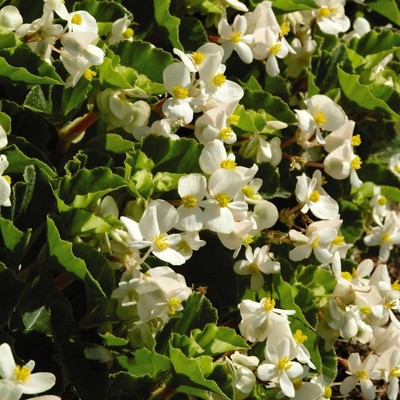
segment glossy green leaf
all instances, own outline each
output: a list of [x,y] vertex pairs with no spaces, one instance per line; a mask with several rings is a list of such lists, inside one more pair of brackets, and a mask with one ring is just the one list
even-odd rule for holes
[[400,26],[400,11],[398,2],[395,0],[380,0],[378,1],[368,2],[366,5],[373,10],[378,13],[382,15],[399,26]]
[[381,193],[385,196],[390,200],[395,202],[400,203],[400,189],[397,187],[387,186],[383,185],[382,187],[381,185]]
[[116,189],[122,188],[126,185],[125,180],[119,176],[112,173],[110,169],[103,167],[99,167],[91,170],[84,168],[80,170],[73,176],[66,176],[61,180],[58,195],[65,203],[78,208],[84,208]]
[[124,139],[124,138],[117,134],[111,133],[106,133],[108,134],[95,136],[94,138],[87,143],[87,147],[90,148],[96,149],[103,152],[107,152],[117,154],[122,154],[133,150],[134,146],[133,142],[129,140]]
[[159,25],[167,30],[168,34],[168,38],[173,47],[178,49],[183,50],[182,44],[180,42],[179,37],[179,33],[180,19],[170,14],[170,8],[171,0],[153,0],[154,8],[154,14],[155,20]]
[[6,133],[6,134],[10,134],[11,130],[11,118],[5,113],[0,111],[0,124]]
[[327,294],[331,294],[337,283],[336,279],[330,271],[319,266],[315,265],[309,265],[307,266],[303,266],[296,269],[296,280],[314,292],[315,295],[321,297],[325,296]]
[[207,33],[202,24],[197,18],[191,17],[185,17],[180,19],[179,32],[179,40],[183,47],[187,51],[195,51],[202,45],[208,41]]
[[318,4],[311,0],[273,0],[272,6],[277,15],[285,13],[284,14],[297,11],[308,10],[319,8]]

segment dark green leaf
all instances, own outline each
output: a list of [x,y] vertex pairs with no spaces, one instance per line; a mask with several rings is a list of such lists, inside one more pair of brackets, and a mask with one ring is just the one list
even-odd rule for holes
[[352,203],[344,200],[339,203],[341,219],[343,219],[343,223],[341,227],[341,232],[345,239],[346,243],[353,243],[362,236],[363,233],[364,221],[362,217],[362,214],[358,207]]
[[180,19],[179,32],[179,39],[183,46],[186,51],[195,51],[202,45],[208,41],[207,34],[202,24],[199,19],[192,17],[184,17]]
[[155,13],[154,14],[155,20],[158,24],[166,29],[168,33],[168,38],[173,47],[178,49],[183,50],[183,48],[179,40],[179,33],[180,19],[172,15],[169,10],[171,1],[169,0],[153,0]]
[[400,26],[400,12],[398,2],[395,0],[380,0],[376,1],[365,4],[373,10],[387,18],[391,21]]

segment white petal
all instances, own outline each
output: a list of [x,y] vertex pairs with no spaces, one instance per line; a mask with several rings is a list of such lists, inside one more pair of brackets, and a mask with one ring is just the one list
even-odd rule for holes
[[44,372],[35,373],[30,375],[29,379],[24,383],[23,388],[23,393],[28,394],[33,394],[42,392],[47,390],[54,386],[56,379],[54,375],[50,373]]
[[0,347],[0,374],[3,379],[13,379],[14,377],[14,371],[16,366],[12,353],[10,346],[6,343],[3,343]]

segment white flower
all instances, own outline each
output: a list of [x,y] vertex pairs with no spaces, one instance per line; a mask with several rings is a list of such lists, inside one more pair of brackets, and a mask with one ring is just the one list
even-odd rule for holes
[[387,396],[389,400],[397,400],[399,392],[400,363],[400,349],[393,347],[384,352],[380,357],[377,363],[375,368],[382,371],[383,378],[388,384]]
[[307,213],[309,209],[317,218],[324,219],[334,219],[338,216],[339,210],[338,203],[331,197],[328,194],[322,187],[322,175],[320,170],[316,170],[313,174],[312,179],[308,178],[304,172],[301,176],[297,177],[297,182],[295,190],[296,197],[299,203],[303,204],[300,212]]
[[254,253],[250,246],[248,246],[245,252],[246,260],[237,261],[234,265],[234,271],[239,275],[251,275],[250,289],[254,291],[261,289],[264,283],[264,279],[263,274],[268,274],[280,272],[280,263],[273,260],[273,254],[269,252],[269,246],[258,247],[254,249]]
[[10,196],[11,194],[11,187],[10,182],[11,182],[10,178],[6,175],[2,175],[7,168],[9,164],[6,156],[4,155],[0,155],[0,206],[7,206],[7,207],[11,206]]
[[0,347],[0,375],[2,379],[0,379],[0,393],[1,399],[14,400],[18,400],[22,394],[34,394],[46,391],[55,385],[55,376],[51,373],[43,372],[35,373],[31,373],[36,363],[32,360],[23,366],[19,366],[15,363],[10,346],[6,343],[3,343]]
[[237,15],[234,20],[232,27],[228,24],[227,20],[222,18],[218,26],[218,30],[220,37],[219,41],[224,49],[224,55],[221,62],[225,62],[230,56],[234,49],[243,62],[248,64],[253,61],[253,54],[250,46],[253,40],[253,35],[249,34],[245,35],[247,28],[247,21],[245,17],[241,15]]
[[391,171],[397,176],[400,177],[400,154],[397,153],[390,157],[388,166]]
[[358,353],[351,353],[348,359],[348,367],[349,371],[347,373],[351,375],[343,380],[340,386],[340,392],[342,395],[346,395],[352,391],[359,382],[363,395],[367,400],[371,400],[375,398],[375,388],[371,380],[372,379],[379,379],[380,372],[374,368],[378,358],[379,357],[373,354],[369,355],[362,363]]
[[316,13],[316,21],[318,25],[322,32],[329,34],[337,35],[338,33],[345,32],[350,28],[350,19],[345,15],[345,11],[344,6],[345,0],[316,0],[316,3],[322,7],[314,13]]
[[276,384],[287,397],[292,397],[296,394],[292,380],[303,374],[303,366],[299,363],[291,360],[295,357],[295,353],[291,351],[289,339],[284,338],[274,346],[266,344],[265,353],[265,361],[262,362],[257,369],[257,375],[260,380],[267,382],[271,381]]
[[68,11],[64,3],[64,0],[44,0],[44,15],[49,10],[53,11],[61,18],[68,21],[69,15]]
[[23,22],[23,19],[18,9],[14,6],[10,5],[6,5],[0,9],[0,27],[1,27],[14,31],[20,28]]
[[374,220],[378,225],[382,226],[382,222],[388,213],[390,209],[390,203],[387,198],[387,197],[381,194],[381,190],[380,186],[374,185],[373,192],[373,196],[369,203],[372,208],[371,213],[372,211],[372,216]]
[[68,30],[71,32],[88,32],[93,33],[97,35],[98,33],[98,29],[96,20],[89,12],[82,10],[78,10],[80,11],[73,12],[69,14],[68,23]]
[[121,41],[132,41],[133,39],[133,30],[128,26],[132,23],[126,15],[125,16],[114,21],[111,30],[111,35],[108,41],[109,43],[110,44],[115,43]]

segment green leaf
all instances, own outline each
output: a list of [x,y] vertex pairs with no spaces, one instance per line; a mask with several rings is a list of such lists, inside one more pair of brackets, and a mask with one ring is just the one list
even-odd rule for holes
[[45,333],[46,334],[51,334],[50,323],[50,311],[44,306],[43,306],[31,312],[26,312],[22,314],[22,321],[25,327],[25,330],[28,331],[33,330]]
[[157,48],[153,48],[148,42],[137,40],[136,41],[130,42],[125,41],[121,42],[111,48],[120,56],[120,61],[122,65],[133,68],[140,73],[144,74],[152,80],[152,81],[162,83],[163,81],[163,71],[167,66],[173,62],[173,58],[169,53]]
[[262,178],[263,182],[259,190],[260,194],[262,194],[264,198],[272,198],[277,191],[279,187],[280,177],[278,168],[269,163],[263,163],[259,165],[259,169],[256,176]]
[[223,327],[219,327],[213,323],[210,323],[205,326],[203,330],[196,329],[191,332],[191,338],[195,340],[205,353],[201,355],[217,356],[227,352],[232,352],[236,350],[240,351],[249,349],[249,347],[244,339],[236,333],[234,329]]
[[31,166],[36,166],[50,177],[56,177],[55,171],[47,164],[43,162],[36,158],[32,158],[27,156],[15,145],[10,145],[3,149],[1,153],[6,155],[8,160],[12,160],[7,169],[7,174],[23,174],[26,167]]
[[11,221],[4,218],[0,216],[0,229],[5,247],[9,250],[14,252],[15,247],[22,242],[25,241],[26,235],[25,233],[21,231],[13,225]]
[[296,280],[301,283],[305,286],[313,291],[316,296],[323,297],[324,295],[333,293],[333,291],[337,283],[336,279],[331,272],[316,265],[310,265],[308,266],[302,266],[297,268],[296,273]]
[[153,176],[151,172],[145,170],[141,170],[136,172],[128,179],[128,190],[133,196],[140,197],[147,200],[152,193],[153,191]]
[[5,113],[0,111],[0,125],[4,130],[7,133],[5,134],[10,134],[11,132],[11,120],[10,116]]
[[260,109],[267,110],[269,114],[273,116],[277,120],[282,121],[288,123],[295,123],[297,120],[295,114],[291,110],[287,103],[280,99],[279,97],[271,95],[270,93],[262,91],[255,91],[245,90],[244,96],[241,101],[241,104],[247,109],[252,109],[256,111]]
[[153,387],[153,383],[152,379],[148,376],[138,377],[134,377],[130,374],[122,371],[117,373],[110,375],[110,379],[109,386],[107,393],[107,400],[146,400],[150,398]]
[[331,385],[334,381],[337,375],[337,358],[334,348],[328,351],[324,349],[324,341],[320,338],[318,342],[318,349],[320,354],[323,361],[322,368],[322,374],[325,380],[325,385],[327,386]]
[[306,10],[310,10],[315,9],[320,7],[312,0],[273,0],[272,6],[274,10],[277,15],[284,14],[297,11]]
[[97,290],[102,296],[106,296],[99,283],[94,278],[87,268],[85,263],[82,259],[75,256],[72,250],[73,247],[71,242],[61,239],[59,232],[54,221],[49,217],[47,217],[47,239],[49,250],[50,261],[53,262],[63,270],[71,274],[80,280],[84,282],[87,286],[93,290]]
[[194,140],[190,139],[182,139],[174,141],[166,137],[160,136],[150,135],[143,140],[142,149],[146,156],[152,159],[155,165],[153,169],[153,173],[160,172],[184,173],[186,174],[194,172],[201,172],[198,160],[203,146]]
[[105,167],[99,167],[91,170],[84,168],[80,169],[74,176],[65,176],[61,181],[58,191],[58,195],[65,203],[78,208],[85,208],[94,202],[112,191],[126,186],[125,180],[119,176],[112,173],[110,169]]
[[[106,54],[110,57],[105,57],[103,63],[99,67],[99,82],[103,85],[107,84],[117,88],[122,88],[126,89],[132,87],[133,82],[130,82],[130,78],[134,77],[136,81],[137,77],[137,72],[131,68],[125,66],[119,65],[116,62],[120,60],[117,56],[113,56],[114,60],[110,59],[112,51],[110,49]],[[129,69],[129,75],[125,76],[128,71],[126,70]],[[114,63],[113,61],[117,61]]]
[[174,190],[177,190],[178,186],[178,182],[180,178],[183,175],[179,174],[175,174],[166,172],[158,172],[154,177],[153,179],[154,189],[155,192],[166,192]]
[[363,233],[364,221],[362,217],[362,214],[358,207],[351,202],[344,200],[339,203],[341,219],[343,219],[343,223],[340,229],[341,233],[344,237],[347,243],[353,243],[362,236]]
[[175,391],[181,393],[193,394],[192,389],[195,389],[196,395],[204,399],[209,399],[208,391],[210,391],[218,395],[223,399],[229,400],[229,397],[226,396],[218,386],[215,381],[206,379],[203,374],[199,364],[201,360],[186,357],[180,349],[175,349],[170,344],[169,349],[170,360],[171,360],[173,371],[173,379],[174,385],[178,385]]
[[252,133],[257,131],[256,127],[255,127],[251,113],[247,110],[240,104],[235,108],[234,114],[239,116],[240,118],[238,124],[234,127],[236,127],[245,132],[250,132]]
[[0,326],[4,326],[8,321],[13,311],[18,304],[20,300],[22,294],[26,288],[26,284],[22,281],[17,279],[15,273],[7,268],[4,264],[0,262]]
[[169,40],[173,47],[178,49],[183,50],[182,45],[179,40],[179,31],[180,19],[176,17],[171,15],[169,10],[171,1],[169,0],[153,0],[154,8],[154,14],[155,20],[157,24],[163,27],[167,30]]
[[51,96],[47,99],[40,85],[34,85],[27,95],[23,105],[27,108],[35,112],[46,114],[52,114],[53,106]]
[[127,339],[118,337],[109,332],[104,333],[106,334],[100,334],[103,340],[106,347],[124,347],[128,345],[129,344],[129,340]]
[[364,57],[388,51],[400,46],[400,34],[398,31],[390,30],[380,30],[382,31],[371,30],[364,35],[359,39],[353,39],[350,44],[350,47],[356,51],[359,54]]
[[350,74],[346,72],[338,66],[338,75],[341,88],[346,97],[350,100],[358,104],[362,108],[368,110],[382,110],[387,112],[391,116],[396,118],[400,118],[398,114],[388,106],[386,102],[374,96],[369,85],[360,84],[359,79],[360,79],[359,75],[354,74]]
[[367,6],[376,12],[382,15],[399,26],[400,26],[400,12],[398,2],[394,0],[378,0],[380,1],[370,2],[366,3],[366,7]]
[[76,11],[81,10],[85,10],[95,18],[97,22],[113,22],[118,19],[124,17],[125,15],[132,20],[132,15],[129,10],[120,4],[116,1],[100,2],[96,0],[85,0],[83,1],[74,2],[73,10]]
[[63,81],[55,71],[54,67],[43,60],[37,55],[31,51],[30,47],[26,43],[14,49],[0,51],[0,82],[7,83],[23,83],[35,85],[40,84],[48,85],[50,84],[59,85],[63,84]]
[[88,79],[82,78],[84,79],[79,79],[78,83],[74,87],[66,88],[62,88],[61,102],[59,106],[58,112],[65,116],[77,109],[86,101],[87,101],[88,95],[92,86]]
[[108,152],[116,154],[122,154],[130,151],[134,149],[134,145],[132,141],[124,139],[120,135],[112,133],[101,135],[96,136],[86,144],[86,147],[96,149],[104,152]]
[[195,51],[202,45],[208,41],[207,33],[205,30],[203,25],[199,19],[192,17],[184,17],[180,19],[179,32],[179,39],[183,46],[186,51]]
[[388,186],[383,186],[385,185],[381,186],[381,193],[385,196],[390,200],[394,202],[400,203],[400,189],[396,187]]

